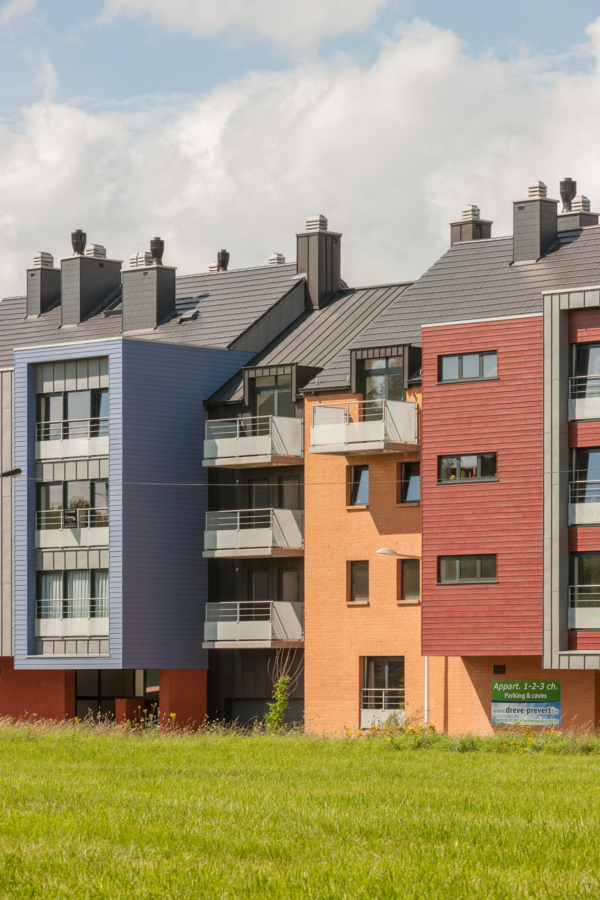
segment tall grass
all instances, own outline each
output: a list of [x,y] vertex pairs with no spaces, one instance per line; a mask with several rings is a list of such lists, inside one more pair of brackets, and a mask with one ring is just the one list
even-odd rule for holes
[[597,896],[600,886],[600,739],[576,733],[538,735],[524,729],[513,729],[493,738],[452,738],[412,726],[334,739],[283,732],[277,735],[213,728],[198,734],[153,726],[145,730],[107,722],[53,725],[31,719],[14,725],[0,723],[0,897],[5,898],[225,898],[296,898],[348,900],[352,898],[576,898]]

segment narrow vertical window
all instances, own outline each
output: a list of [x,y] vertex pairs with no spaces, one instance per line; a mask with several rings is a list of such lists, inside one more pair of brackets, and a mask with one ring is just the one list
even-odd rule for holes
[[365,601],[369,600],[369,565],[368,561],[353,561],[351,564],[351,601]]
[[369,501],[369,466],[354,466],[351,469],[350,505],[368,505]]

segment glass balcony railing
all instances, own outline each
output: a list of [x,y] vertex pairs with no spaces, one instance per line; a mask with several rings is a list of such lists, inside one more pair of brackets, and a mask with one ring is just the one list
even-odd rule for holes
[[600,585],[581,585],[569,587],[569,595],[568,624],[569,629],[600,629]]
[[373,452],[378,450],[418,448],[418,408],[416,403],[401,401],[375,400],[373,401],[353,401],[344,403],[320,404],[312,406],[311,453],[348,453]]
[[304,604],[300,602],[276,601],[244,601],[242,602],[212,602],[207,604],[204,631],[204,642],[285,641],[300,642],[304,640]]
[[374,725],[383,725],[392,714],[402,722],[404,718],[405,692],[404,688],[367,688],[361,690],[361,705],[360,716],[361,728],[368,728]]
[[303,529],[304,513],[300,510],[267,508],[263,509],[210,512],[206,513],[206,522],[204,540],[205,556],[226,555],[234,557],[238,551],[243,551],[244,556],[259,555],[276,555],[278,551],[303,552]]
[[568,519],[569,525],[600,525],[600,481],[577,481],[569,483],[569,496]]
[[36,637],[86,637],[107,636],[109,632],[108,605],[108,598],[79,598],[75,599],[36,600],[36,608],[35,631]]
[[204,455],[204,465],[249,465],[268,464],[275,461],[281,464],[296,464],[303,459],[303,420],[289,417],[275,416],[258,416],[232,419],[207,421],[205,428]]
[[590,419],[600,419],[600,375],[585,375],[569,378],[568,417],[570,421]]

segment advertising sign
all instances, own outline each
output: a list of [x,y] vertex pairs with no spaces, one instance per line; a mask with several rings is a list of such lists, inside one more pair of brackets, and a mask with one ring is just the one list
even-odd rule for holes
[[77,512],[76,508],[71,510],[64,510],[63,515],[63,527],[66,529],[75,529],[78,527],[77,516]]
[[492,683],[492,725],[510,725],[514,724],[552,726],[561,725],[561,681],[510,681],[506,679],[494,679]]

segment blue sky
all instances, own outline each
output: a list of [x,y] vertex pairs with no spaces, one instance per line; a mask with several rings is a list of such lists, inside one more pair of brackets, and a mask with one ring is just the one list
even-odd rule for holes
[[205,270],[219,247],[228,246],[232,266],[262,265],[273,251],[294,258],[294,235],[308,215],[326,214],[333,228],[344,232],[344,277],[354,284],[417,277],[448,245],[448,223],[466,203],[477,203],[498,234],[510,232],[511,200],[525,193],[530,180],[545,179],[553,196],[565,174],[576,178],[594,206],[600,206],[600,125],[596,124],[600,93],[600,6],[590,0],[520,0],[495,4],[455,0],[217,0],[0,0],[0,297],[22,291],[22,272],[37,249],[65,256],[71,229],[81,227],[119,259],[145,248],[153,233],[167,240],[167,258],[183,272]]

